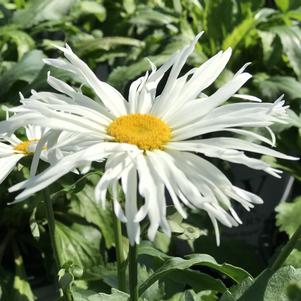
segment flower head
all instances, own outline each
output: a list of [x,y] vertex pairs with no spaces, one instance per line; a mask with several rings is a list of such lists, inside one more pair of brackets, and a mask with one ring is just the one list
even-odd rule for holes
[[[25,127],[26,133],[26,138],[22,140],[18,138],[15,134],[5,135],[0,136],[0,161],[1,171],[0,182],[1,184],[12,171],[20,160],[25,157],[34,155],[37,145],[43,134],[44,130],[39,126],[28,125]],[[46,160],[46,155],[43,150],[41,157],[44,160]]]
[[[247,210],[262,202],[260,197],[233,185],[221,171],[205,158],[214,157],[240,164],[278,176],[280,172],[260,159],[250,157],[244,152],[250,152],[288,159],[296,159],[259,144],[263,142],[273,147],[275,138],[270,126],[276,122],[286,123],[286,108],[281,97],[274,103],[260,103],[258,98],[252,96],[235,94],[251,76],[245,69],[247,65],[243,66],[230,80],[210,96],[206,96],[203,91],[212,84],[224,69],[231,55],[231,49],[218,53],[200,66],[180,76],[181,70],[199,38],[199,33],[192,43],[173,55],[167,62],[158,69],[152,64],[152,71],[139,78],[131,84],[127,100],[109,84],[99,80],[83,61],[74,54],[70,47],[60,48],[67,60],[57,59],[45,59],[46,63],[58,68],[64,69],[80,77],[84,83],[93,89],[98,98],[96,102],[60,80],[48,75],[48,83],[59,93],[43,92],[36,92],[28,99],[23,100],[13,121],[0,123],[0,131],[11,131],[21,122],[43,125],[53,130],[73,132],[74,134],[58,143],[56,147],[72,145],[80,146],[78,150],[64,157],[40,174],[14,186],[11,191],[25,189],[16,199],[21,200],[52,183],[65,174],[77,167],[90,162],[106,159],[105,172],[95,188],[95,200],[105,206],[108,187],[112,188],[114,210],[119,219],[126,223],[130,244],[139,243],[140,237],[140,221],[148,216],[150,223],[147,236],[153,240],[159,227],[166,233],[170,235],[170,228],[166,216],[166,205],[165,192],[167,191],[175,207],[183,217],[187,216],[185,207],[200,209],[207,212],[215,228],[217,240],[219,242],[218,221],[228,227],[237,226],[241,221],[233,208],[232,201],[238,202]],[[125,196],[124,208],[120,205],[117,194],[117,184],[120,183]],[[157,85],[168,70],[170,71],[162,93],[157,92]],[[269,137],[250,131],[250,127],[265,128]],[[243,102],[224,104],[231,96],[245,100]],[[239,134],[242,138],[223,136],[224,132]],[[219,137],[209,138],[203,135],[214,133]],[[139,203],[138,194],[143,197],[144,203]],[[253,143],[243,138],[253,138]]]

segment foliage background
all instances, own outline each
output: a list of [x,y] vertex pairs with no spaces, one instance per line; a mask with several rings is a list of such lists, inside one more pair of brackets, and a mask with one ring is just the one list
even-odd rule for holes
[[[233,55],[226,69],[208,93],[217,88],[246,62],[252,62],[248,69],[254,78],[240,92],[255,95],[266,101],[273,101],[283,93],[290,107],[291,124],[285,127],[277,127],[278,149],[284,152],[300,156],[301,142],[300,138],[301,130],[300,102],[301,94],[301,0],[277,0],[273,1],[253,0],[147,0],[90,1],[82,0],[0,0],[0,105],[10,106],[18,105],[19,91],[27,97],[31,90],[47,90],[46,76],[48,69],[41,60],[46,56],[55,57],[59,55],[54,45],[63,45],[66,41],[81,58],[85,60],[101,79],[106,80],[127,95],[129,83],[150,68],[147,57],[158,66],[177,50],[189,42],[199,31],[206,31],[188,62],[188,67],[197,66],[220,50],[233,47]],[[28,162],[22,162],[25,168],[17,170],[1,185],[0,216],[0,300],[32,301],[34,291],[37,296],[43,292],[38,288],[54,284],[55,271],[48,236],[44,199],[49,196],[54,203],[56,222],[56,243],[59,250],[59,264],[65,267],[62,271],[62,281],[73,280],[74,300],[110,300],[106,299],[93,299],[93,293],[86,293],[86,289],[110,293],[112,288],[117,286],[111,211],[98,209],[93,200],[93,184],[101,175],[102,165],[96,166],[87,176],[68,175],[48,190],[23,203],[12,206],[7,205],[14,197],[7,192],[8,187],[28,176]],[[266,196],[265,201],[271,203],[270,210],[262,222],[264,228],[258,229],[253,243],[234,233],[225,233],[220,249],[215,246],[210,224],[202,213],[192,213],[189,219],[183,222],[171,207],[169,217],[174,235],[171,241],[160,232],[154,244],[143,242],[140,252],[140,272],[142,282],[172,256],[182,256],[188,253],[210,253],[221,263],[225,261],[248,270],[252,276],[256,276],[270,263],[281,247],[300,223],[301,209],[300,189],[301,167],[299,163],[265,158],[289,174],[292,188],[286,186],[288,175],[282,182],[259,188],[257,192]],[[196,269],[201,272],[194,276],[194,270],[189,270],[189,275],[184,271],[177,284],[171,272],[161,281],[155,282],[143,296],[147,300],[237,300],[245,287],[251,286],[252,280],[233,281],[233,275],[220,270],[213,264],[210,271],[208,266]],[[283,294],[283,300],[300,300],[301,264],[301,245],[299,244],[286,263],[295,266],[285,268],[277,278],[293,275],[287,283],[292,282],[290,288],[284,287],[275,292],[272,285],[267,283],[264,297],[244,300],[270,300]],[[215,161],[232,180],[243,185],[248,185],[240,180],[241,172]],[[288,192],[274,211],[282,196],[271,193],[265,194],[263,189],[273,189],[272,185],[280,185],[282,190]],[[79,87],[80,83],[61,71],[51,69],[51,73]],[[122,300],[122,293],[115,291],[116,300]],[[228,290],[235,283],[241,284],[237,289]],[[93,97],[92,92],[84,88],[86,93]],[[124,250],[126,254],[127,241],[125,237]]]

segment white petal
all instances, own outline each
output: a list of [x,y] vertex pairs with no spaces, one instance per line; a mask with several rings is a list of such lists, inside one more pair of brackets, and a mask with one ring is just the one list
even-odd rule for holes
[[134,220],[137,213],[137,172],[135,166],[133,165],[124,172],[122,176],[122,186],[125,196],[125,214],[127,218],[127,231],[129,239],[131,245],[139,244],[140,240],[140,227],[139,222],[135,222]]
[[117,184],[118,186],[118,182],[116,179],[112,184],[112,192],[113,204],[114,212],[118,219],[123,222],[127,222],[127,218],[126,218],[119,202],[118,195],[118,189]]
[[155,106],[152,111],[154,113],[157,115],[159,112],[163,112],[162,108],[167,106],[166,101],[170,100],[169,93],[170,95],[170,91],[172,91],[175,86],[176,80],[182,68],[185,64],[188,57],[193,51],[196,43],[203,33],[204,32],[200,32],[194,39],[190,45],[188,45],[181,50],[177,55],[174,62],[172,67],[168,78],[164,88]]
[[[213,109],[224,103],[227,100],[252,76],[248,73],[244,73],[236,76],[230,81],[220,88],[213,94],[207,98],[203,100],[198,102],[196,101],[190,105],[186,110],[188,112],[183,112],[183,116],[187,116],[182,123],[179,114],[176,114],[170,119],[168,121],[172,127],[179,127],[187,125],[189,128],[191,123],[197,121]],[[190,114],[186,114],[190,111]]]
[[1,158],[0,159],[1,172],[0,175],[0,185],[12,171],[16,165],[19,160],[25,155],[21,154],[15,154],[7,157]]
[[64,52],[65,57],[69,60],[76,72],[82,76],[90,87],[94,90],[96,94],[101,100],[104,104],[116,117],[127,114],[127,105],[125,100],[119,92],[114,88],[108,84],[104,82],[99,80],[89,67],[88,67],[86,63],[81,60],[76,56],[67,44],[66,48],[58,48]]
[[147,152],[147,155],[151,162],[154,168],[154,170],[157,174],[157,177],[160,178],[166,187],[170,195],[175,207],[180,214],[181,214],[183,218],[187,218],[187,214],[180,203],[180,202],[177,195],[175,191],[177,190],[170,178],[170,171],[165,169],[162,165],[163,160],[165,160],[160,157],[160,153],[156,152],[152,151],[154,152]]

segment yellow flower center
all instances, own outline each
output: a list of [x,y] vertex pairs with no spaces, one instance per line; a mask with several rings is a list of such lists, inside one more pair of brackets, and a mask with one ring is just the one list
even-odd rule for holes
[[110,124],[107,129],[107,133],[114,138],[115,141],[123,143],[135,144],[141,149],[146,150],[163,149],[164,145],[170,140],[171,136],[171,128],[164,122],[160,119],[154,116],[147,114],[131,114],[119,117]]
[[27,155],[31,155],[33,154],[38,141],[38,139],[33,139],[35,140],[26,140],[18,144],[14,147],[14,151],[15,150],[22,153]]

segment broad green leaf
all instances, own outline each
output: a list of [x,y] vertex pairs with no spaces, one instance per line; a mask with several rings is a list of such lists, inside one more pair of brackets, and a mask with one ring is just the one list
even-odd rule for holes
[[[301,213],[301,197],[296,197],[293,202],[287,203],[282,203],[277,206],[275,210],[277,212],[276,219],[276,224],[279,228],[280,231],[285,231],[288,236],[292,236],[300,224],[301,223],[300,219]],[[301,268],[301,241],[299,241],[284,263],[284,265],[292,265],[295,267]]]
[[13,26],[4,26],[0,28],[0,36],[4,41],[7,40],[7,42],[12,42],[16,44],[16,48],[18,53],[18,59],[20,60],[24,54],[34,48],[35,44],[34,40],[30,37],[30,35],[23,31],[17,29]]
[[71,14],[73,18],[78,18],[83,15],[95,15],[100,22],[104,21],[106,17],[106,11],[105,7],[101,4],[94,1],[78,1],[75,6],[72,10]]
[[210,40],[211,53],[213,53],[217,51],[226,35],[232,31],[233,21],[233,5],[234,5],[233,1],[226,0],[216,0],[214,1],[207,1],[205,8],[205,15],[204,19],[205,23],[204,26],[206,33]]
[[161,26],[173,23],[177,23],[179,20],[175,17],[169,14],[161,12],[145,6],[141,8],[136,10],[135,14],[130,18],[129,22],[137,26]]
[[301,268],[301,241],[297,243],[294,250],[291,252],[285,261],[283,265],[286,266],[290,265],[295,267],[296,268]]
[[290,266],[286,267],[284,267],[275,273],[271,278],[268,283],[264,296],[264,300],[267,301],[278,300],[289,301],[289,299],[287,295],[287,290],[290,284],[294,282],[301,283],[301,269],[296,269]]
[[300,224],[301,222],[300,218],[301,214],[301,197],[299,196],[292,201],[294,202],[286,203],[282,203],[277,206],[275,210],[277,212],[276,219],[276,225],[279,227],[280,231],[284,231],[285,232],[290,236],[294,233]]
[[178,257],[174,257],[169,259],[157,270],[141,285],[140,284],[139,290],[140,294],[141,294],[156,281],[164,277],[170,273],[179,270],[185,270],[189,268],[194,265],[200,265],[209,267],[219,271],[225,274],[234,280],[238,282],[242,281],[246,277],[250,276],[247,272],[242,269],[233,266],[228,264],[217,264],[214,258],[209,255],[205,254],[196,254],[185,257],[188,259],[183,259]]
[[251,15],[251,16],[245,19],[238,25],[237,25],[229,35],[227,35],[223,42],[222,47],[224,49],[226,49],[230,47],[233,49],[237,48],[239,44],[247,35],[250,30],[255,26],[256,22],[255,18]]
[[275,2],[277,6],[282,12],[286,12],[288,9],[290,4],[290,0],[275,0]]
[[263,59],[264,63],[268,66],[274,64],[275,64],[281,60],[282,54],[282,45],[279,37],[274,33],[267,31],[263,31],[257,30],[257,34],[260,36],[263,52]]
[[[300,0],[288,0],[289,2],[289,9],[292,10],[298,9],[301,5]],[[279,1],[281,0],[277,0]]]
[[188,269],[184,269],[186,270],[178,270],[170,272],[167,276],[170,279],[176,282],[183,283],[190,286],[195,292],[198,292],[208,290],[216,291],[221,293],[225,292],[227,288],[226,287],[222,281],[211,276],[205,273],[200,272]]
[[101,281],[110,287],[118,287],[117,268],[116,263],[108,263],[108,262],[104,265],[99,265],[90,267],[85,269],[85,275],[84,277],[85,281],[94,281],[99,282]]
[[285,15],[290,18],[293,19],[300,21],[301,21],[301,7],[298,8],[293,10],[289,10]]
[[104,238],[107,249],[114,245],[114,235],[113,228],[112,211],[108,208],[104,209],[99,206],[95,201],[94,196],[94,187],[87,183],[83,189],[75,193],[72,193],[72,198],[70,206],[71,206],[70,212],[74,214],[79,215],[85,218],[89,222],[97,225],[101,232]]
[[28,83],[32,82],[36,77],[42,68],[44,64],[42,60],[44,56],[42,52],[38,50],[32,50],[24,55],[20,61],[13,66],[10,70],[3,74],[0,78],[0,84],[1,88],[0,93],[0,97],[7,93],[13,84],[17,81],[24,81]]
[[149,256],[159,258],[157,259],[162,260],[170,258],[170,256],[164,253],[153,247],[151,242],[147,241],[143,241],[139,244],[138,249],[138,256],[143,255],[147,255]]
[[248,272],[243,269],[239,267],[234,266],[230,264],[225,263],[221,264],[218,264],[215,259],[211,256],[206,254],[193,254],[185,257],[191,259],[195,260],[198,259],[199,261],[198,265],[206,266],[218,271],[226,275],[238,283],[242,281],[244,279],[251,276]]
[[299,27],[295,26],[275,26],[270,29],[271,32],[276,33],[279,37],[281,41],[283,49],[288,58],[290,64],[295,73],[298,77],[301,77],[301,46],[300,48],[301,40],[301,30]]
[[72,291],[73,301],[128,301],[129,295],[123,292],[113,289],[110,295],[109,294],[97,293],[92,291],[79,289],[74,287],[73,287]]
[[245,291],[242,296],[237,299],[233,295],[233,299],[229,298],[232,296],[223,299],[220,301],[274,301],[278,300],[285,301],[289,301],[287,294],[287,289],[290,283],[295,281],[300,282],[301,280],[301,269],[296,269],[290,266],[288,266],[280,269],[274,273],[271,270],[267,269],[261,274],[256,278],[252,285],[247,284],[248,287]]
[[135,11],[136,7],[135,0],[123,0],[123,6],[125,10],[128,14],[132,14]]
[[204,291],[197,293],[196,293],[192,290],[186,290],[186,291],[179,293],[176,294],[167,300],[168,301],[214,301],[218,300],[216,294],[215,296],[215,292],[209,291]]
[[15,275],[14,279],[13,288],[14,290],[13,295],[13,299],[11,300],[18,301],[34,301],[35,299],[29,284],[27,280],[24,279],[18,275]]
[[287,296],[289,300],[290,301],[298,301],[300,300],[301,292],[301,282],[293,281],[292,280],[289,284],[289,286],[287,288]]
[[[152,301],[162,300],[164,296],[164,291],[163,287],[158,284],[158,282],[157,282],[153,284],[144,292],[144,294],[140,297],[145,300]],[[150,277],[150,275],[154,272],[150,269],[147,269],[146,266],[138,264],[138,285],[142,283]]]
[[[150,69],[150,65],[148,61],[145,59],[143,59],[129,66],[121,66],[114,69],[110,74],[108,80],[108,82],[114,86],[119,89],[123,87],[126,83],[126,81],[130,81],[134,79],[140,75],[144,72]],[[157,56],[152,56],[148,58],[156,65],[159,66],[163,64],[169,57],[169,55],[159,55]]]
[[160,231],[159,230],[156,234],[156,235],[155,239],[153,243],[155,247],[156,248],[161,251],[165,253],[167,253],[169,249],[171,241],[171,237]]
[[[65,225],[60,222],[56,221],[55,226],[55,241],[58,252],[59,258],[61,264],[71,261],[76,265],[83,268],[86,268],[100,263],[101,259],[99,251],[96,247],[97,243],[93,237],[93,232],[91,232],[91,227],[87,227],[87,231],[92,233],[90,240],[89,240],[82,234]],[[79,226],[78,224],[78,229],[80,229]],[[84,226],[80,226],[83,228]]]
[[28,4],[24,9],[16,11],[13,17],[13,22],[19,26],[26,28],[31,27],[43,21],[52,20],[60,20],[70,9],[75,2],[75,0],[63,0],[65,1],[57,0],[31,0]]
[[[128,82],[133,80],[148,70],[150,70],[150,65],[145,57],[130,65],[124,66],[119,66],[112,71],[109,76],[108,82],[120,90],[125,87]],[[151,61],[158,67],[165,63],[174,53],[186,45],[191,42],[191,37],[180,35],[175,38],[170,39],[167,41],[162,41],[161,43],[164,47],[160,54],[156,55],[150,55],[146,57]],[[197,62],[204,61],[204,55],[197,54]],[[147,49],[148,45],[146,44],[145,48]]]
[[143,47],[145,43],[136,39],[124,37],[98,37],[88,36],[88,37],[75,41],[75,47],[76,45],[78,55],[83,56],[87,55],[90,53],[101,50],[104,51],[108,51],[117,47],[122,46]]
[[269,100],[274,100],[284,93],[287,98],[294,99],[301,98],[301,83],[293,77],[287,76],[269,76],[266,74],[261,74],[257,73],[259,74],[255,74],[253,82],[258,88],[258,90],[263,97]]
[[248,277],[243,280],[243,281],[236,285],[232,287],[224,293],[220,301],[234,301],[238,300],[253,283],[254,281],[255,280],[249,277]]

